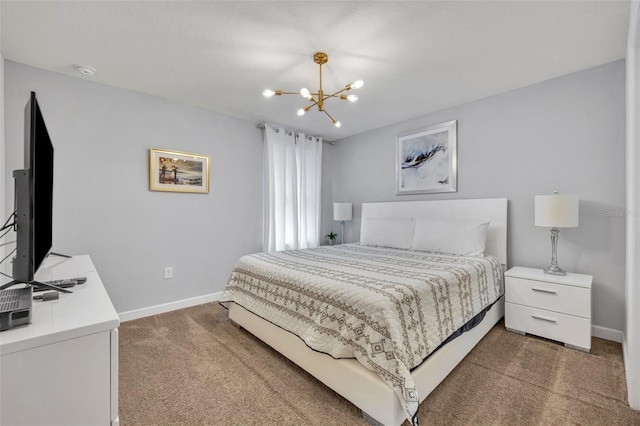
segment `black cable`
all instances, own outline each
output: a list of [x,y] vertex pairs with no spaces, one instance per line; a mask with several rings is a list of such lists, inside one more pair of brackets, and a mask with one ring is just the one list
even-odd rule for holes
[[[0,234],[0,239],[2,239],[5,235],[11,231],[11,229],[8,229],[8,230],[1,235]],[[3,228],[4,229],[0,229],[0,232],[3,232],[1,231],[5,229]]]
[[[8,258],[13,255],[16,251],[15,247],[6,257],[1,260],[0,259],[0,264],[1,264]],[[3,274],[3,275],[7,276],[4,274]],[[10,278],[12,278],[11,276]]]
[[[7,230],[0,236],[0,240],[12,230],[16,223],[16,221],[9,223],[12,219],[15,219],[17,215],[17,211],[13,211],[7,219],[0,230],[0,232]],[[17,251],[17,248],[14,248],[10,253],[1,260],[0,259],[0,264],[3,263]],[[0,275],[8,278],[14,281],[13,277],[0,271]]]
[[[9,217],[8,218],[3,225],[2,229],[5,229],[11,220],[11,219],[15,217],[17,213],[17,211],[13,211]],[[16,223],[14,222],[10,225],[12,226]]]
[[[0,240],[7,234],[11,231],[10,227],[14,225],[7,226],[7,222],[15,215],[15,211],[9,218],[2,229],[0,229],[0,233],[8,227],[10,229],[8,229],[1,235],[0,236]],[[1,260],[0,259],[0,263],[1,265],[4,261],[15,253],[17,249],[15,247],[6,257]],[[10,276],[4,273],[0,272],[0,274],[13,280],[13,277]]]
[[1,228],[0,227],[0,232],[5,231],[3,230],[8,229],[13,228],[16,223],[17,222],[13,222],[13,223],[6,225]]
[[[13,255],[16,251],[15,247],[6,257],[1,260],[0,259],[0,264],[1,264],[8,258]],[[0,275],[2,275],[12,280],[12,281],[14,280],[13,277],[0,271]]]
[[9,222],[14,216],[16,213],[15,211],[11,213],[11,214],[5,222],[3,226],[6,226]]

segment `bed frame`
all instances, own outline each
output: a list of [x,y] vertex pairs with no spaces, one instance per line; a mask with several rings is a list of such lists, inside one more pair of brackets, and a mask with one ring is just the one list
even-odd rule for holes
[[[407,417],[395,393],[377,374],[366,368],[354,359],[335,359],[328,355],[311,350],[296,336],[251,313],[235,303],[229,303],[229,316],[231,320],[266,343],[362,410],[364,417],[372,423],[396,426],[402,424]],[[507,198],[494,199],[478,199],[369,203],[362,203],[362,217],[391,218],[478,219],[491,219],[487,234],[485,253],[498,257],[503,265],[507,265]],[[412,373],[421,403],[505,314],[503,296],[487,313],[480,324],[442,347]]]

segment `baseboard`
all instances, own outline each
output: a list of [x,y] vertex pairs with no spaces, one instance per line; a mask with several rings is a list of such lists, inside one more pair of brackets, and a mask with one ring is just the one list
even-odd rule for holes
[[213,302],[219,300],[223,292],[218,292],[209,294],[158,305],[118,313],[121,322],[124,322],[172,311],[202,304]]
[[623,356],[623,360],[625,367],[625,375],[627,386],[630,382],[630,378],[631,380],[630,373],[631,367],[628,350],[628,345],[626,335],[627,334],[623,333],[622,350]]
[[612,329],[600,326],[592,325],[592,336],[595,337],[620,343],[624,342],[623,341],[623,332],[619,330]]
[[640,362],[639,362],[631,357],[630,350],[626,334],[623,334],[623,339],[622,346],[626,377],[627,385],[628,403],[632,409],[640,411],[640,370]]

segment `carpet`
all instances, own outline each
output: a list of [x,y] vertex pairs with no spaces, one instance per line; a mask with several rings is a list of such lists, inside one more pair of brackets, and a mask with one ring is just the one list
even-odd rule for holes
[[[236,327],[229,321],[227,311],[216,303],[212,303],[127,322],[120,325],[119,382],[119,414],[122,425],[367,425],[356,407],[246,331]],[[588,354],[565,348],[561,344],[532,336],[523,336],[508,332],[500,321],[461,363],[428,397],[420,406],[419,417],[421,425],[640,425],[640,412],[630,409],[627,402],[624,366],[620,344],[596,338],[592,339],[592,352]]]

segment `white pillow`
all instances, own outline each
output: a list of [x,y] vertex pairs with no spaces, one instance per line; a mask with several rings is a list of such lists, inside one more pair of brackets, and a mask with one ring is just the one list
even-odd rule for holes
[[403,219],[393,218],[363,218],[362,234],[360,244],[365,245],[381,246],[406,249],[411,248],[415,225],[415,220],[412,218]]
[[417,250],[428,251],[449,254],[453,254],[469,256],[480,256],[484,255],[487,228],[489,224],[490,220],[448,220],[419,218],[416,222],[415,230],[412,245],[412,249]]

